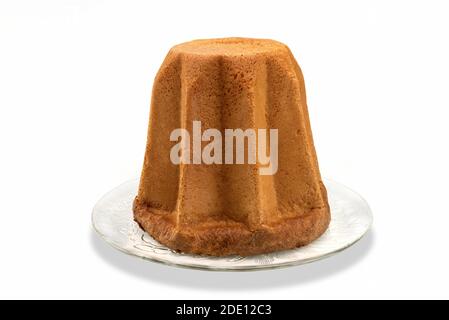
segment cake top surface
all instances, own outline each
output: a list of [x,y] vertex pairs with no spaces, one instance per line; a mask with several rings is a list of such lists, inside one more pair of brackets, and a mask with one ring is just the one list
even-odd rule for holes
[[287,46],[278,41],[266,39],[236,38],[220,38],[216,39],[204,39],[187,42],[174,46],[172,50],[182,53],[201,55],[211,55],[234,56],[238,55],[242,56],[268,53],[281,50],[286,50]]

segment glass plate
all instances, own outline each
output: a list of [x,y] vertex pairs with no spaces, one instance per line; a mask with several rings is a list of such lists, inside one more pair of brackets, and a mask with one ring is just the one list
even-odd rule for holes
[[132,205],[138,186],[138,180],[128,181],[115,188],[102,197],[94,207],[92,215],[92,222],[95,229],[104,240],[115,248],[128,254],[136,256],[153,261],[175,266],[200,269],[222,271],[235,271],[269,269],[304,264],[324,258],[341,251],[355,243],[365,234],[372,224],[372,213],[366,201],[358,194],[346,187],[336,182],[325,179],[324,182],[327,188],[331,213],[331,221],[328,230],[319,238],[307,246],[294,249],[247,257],[236,256],[216,257],[178,253],[159,243],[141,229],[133,220]]

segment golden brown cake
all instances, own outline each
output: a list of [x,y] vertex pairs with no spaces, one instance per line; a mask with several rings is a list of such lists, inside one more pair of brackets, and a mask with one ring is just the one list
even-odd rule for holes
[[[309,121],[303,75],[289,48],[284,44],[271,40],[236,38],[191,41],[175,46],[168,53],[155,79],[153,87],[148,138],[138,194],[134,202],[134,217],[141,227],[162,244],[180,252],[220,256],[236,254],[245,256],[304,246],[317,238],[327,229],[330,219],[330,213],[326,191],[321,179]],[[186,163],[174,164],[170,157],[171,151],[176,142],[169,139],[174,129],[183,128],[192,133],[193,121],[201,121],[202,130],[214,127],[224,133],[224,129],[278,129],[278,160],[277,171],[271,175],[260,175],[261,163],[226,164]],[[208,143],[203,141],[202,148]]]

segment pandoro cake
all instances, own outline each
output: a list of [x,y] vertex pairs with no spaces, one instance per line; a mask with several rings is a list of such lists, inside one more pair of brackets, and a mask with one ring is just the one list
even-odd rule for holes
[[[329,227],[330,211],[325,187],[321,179],[309,121],[303,75],[288,46],[274,40],[238,38],[222,39],[197,40],[177,45],[170,50],[156,76],[153,86],[147,144],[138,192],[133,205],[135,221],[156,240],[170,248],[180,252],[215,256],[260,254],[303,246],[318,238]],[[276,149],[273,141],[269,141],[266,152],[277,152],[276,167],[271,174],[260,174],[268,167],[257,158],[255,162],[231,163],[216,157],[221,150],[224,160],[228,144],[222,141],[220,150],[214,150],[215,162],[206,163],[193,154],[196,148],[204,151],[210,141],[189,142],[190,149],[184,149],[184,162],[174,162],[171,156],[177,142],[170,138],[179,128],[192,135],[197,123],[201,123],[201,133],[213,128],[227,138],[226,129],[251,129],[277,132]],[[238,156],[235,149],[229,157],[235,160]],[[256,144],[256,155],[261,146]]]

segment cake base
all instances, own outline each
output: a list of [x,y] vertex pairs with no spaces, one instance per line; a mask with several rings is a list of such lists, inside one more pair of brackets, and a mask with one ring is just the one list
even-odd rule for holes
[[133,206],[134,218],[141,228],[147,232],[160,243],[174,250],[186,253],[219,256],[235,255],[246,256],[296,248],[309,244],[323,234],[330,224],[330,207],[314,208],[298,217],[286,219],[279,223],[271,225],[263,225],[259,229],[250,231],[245,224],[232,221],[213,221],[202,224],[198,227],[190,227],[177,228],[176,213],[151,208],[135,199]]

